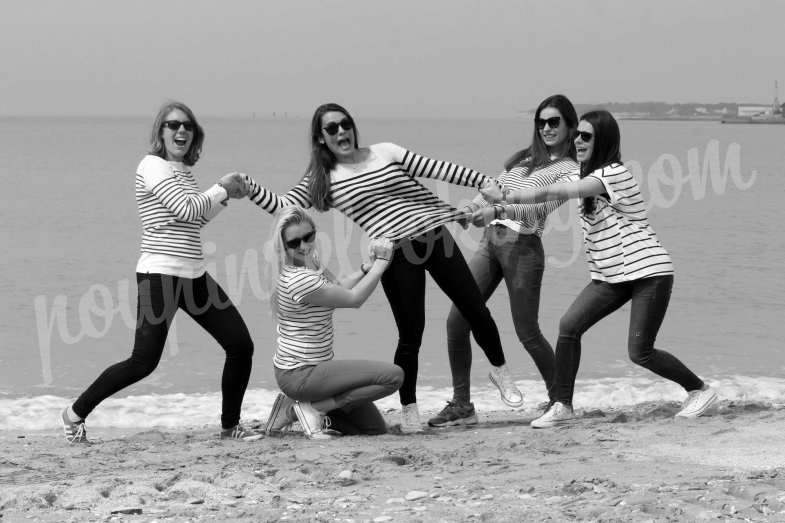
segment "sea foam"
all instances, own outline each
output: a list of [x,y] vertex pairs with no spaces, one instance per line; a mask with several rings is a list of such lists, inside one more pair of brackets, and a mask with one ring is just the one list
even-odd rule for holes
[[[221,396],[219,392],[200,394],[160,394],[108,398],[90,415],[88,427],[144,429],[151,428],[181,429],[190,427],[217,426],[220,418]],[[647,402],[682,402],[687,395],[677,384],[658,378],[637,378],[611,378],[577,381],[574,402],[575,409],[616,408]],[[0,400],[0,430],[29,431],[60,430],[60,411],[74,399],[50,395]],[[762,377],[736,376],[707,381],[716,390],[720,400],[760,402],[780,406],[785,405],[785,379]],[[278,391],[265,389],[248,389],[243,406],[243,420],[266,420]],[[451,389],[422,386],[417,391],[419,408],[424,417],[439,411],[451,396]],[[490,383],[473,387],[472,401],[479,412],[511,410],[500,401],[498,392]],[[534,411],[547,397],[541,381],[519,380],[515,382],[525,395],[522,411]],[[383,412],[400,409],[398,394],[380,400],[375,403]]]

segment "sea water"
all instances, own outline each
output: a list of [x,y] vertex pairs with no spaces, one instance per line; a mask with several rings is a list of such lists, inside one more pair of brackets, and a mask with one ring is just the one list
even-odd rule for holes
[[[106,366],[130,356],[136,303],[135,269],[141,234],[134,196],[135,168],[146,151],[150,120],[135,118],[4,118],[0,119],[0,171],[6,191],[0,211],[4,255],[0,330],[0,429],[44,429],[56,425],[59,410],[78,395]],[[785,403],[785,365],[781,261],[785,255],[781,232],[785,127],[760,125],[725,126],[714,122],[658,122],[621,120],[623,158],[641,184],[651,222],[674,261],[676,273],[673,297],[655,346],[676,355],[727,399]],[[160,365],[151,376],[102,403],[91,416],[91,426],[146,427],[218,423],[223,351],[185,315],[179,315]],[[275,323],[267,314],[264,246],[269,237],[273,217],[246,201],[231,200],[228,209],[202,231],[210,271],[231,296],[248,325],[255,343],[254,363],[243,416],[265,418],[276,393],[271,361],[276,341]],[[204,190],[227,172],[242,171],[280,194],[298,182],[308,162],[308,120],[297,118],[202,119],[206,134],[203,156],[193,171]],[[496,176],[508,155],[531,142],[531,114],[496,120],[357,118],[362,144],[390,141],[429,157],[452,161]],[[585,336],[574,404],[580,408],[621,406],[647,401],[682,401],[684,393],[679,387],[630,363],[626,351],[629,304],[591,329]],[[541,299],[540,322],[544,335],[554,344],[560,316],[589,279],[575,202],[554,213],[544,236],[547,264]],[[396,341],[395,323],[383,293],[379,288],[361,309],[335,311],[336,357],[392,360]],[[451,303],[429,278],[426,299],[427,324],[420,356],[418,399],[422,410],[437,410],[451,397],[444,324]],[[316,242],[323,261],[337,274],[358,269],[368,238],[339,212],[314,213],[320,231]],[[532,409],[547,396],[534,365],[515,335],[503,284],[489,300],[517,384],[527,396],[523,407]],[[487,378],[488,362],[475,345],[472,385],[474,405],[483,410],[504,408]],[[422,182],[441,197],[459,207],[477,194],[475,190],[429,181]],[[471,257],[482,231],[451,227],[466,258]],[[398,407],[397,394],[377,403],[382,408]]]

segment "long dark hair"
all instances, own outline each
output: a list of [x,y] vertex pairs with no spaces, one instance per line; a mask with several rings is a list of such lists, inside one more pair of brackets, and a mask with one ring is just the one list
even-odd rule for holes
[[568,156],[575,160],[577,155],[574,143],[571,137],[578,124],[578,117],[574,106],[566,96],[558,94],[549,97],[542,101],[534,115],[534,124],[533,135],[530,146],[513,154],[504,164],[505,170],[509,170],[518,165],[528,162],[531,171],[549,162],[550,154],[543,140],[536,123],[542,111],[549,107],[557,109],[568,128],[568,134],[564,144],[565,150],[562,151],[561,157]]
[[[594,143],[591,156],[587,162],[580,164],[580,179],[584,178],[596,170],[612,164],[621,163],[620,142],[620,130],[617,122],[608,110],[594,110],[581,115],[581,121],[585,121],[593,127],[593,139]],[[582,213],[587,214],[593,214],[595,207],[595,197],[587,197],[582,199]]]
[[195,124],[195,128],[193,138],[190,147],[183,159],[183,163],[188,166],[193,166],[199,160],[205,135],[203,128],[200,126],[194,114],[188,106],[181,102],[171,100],[164,103],[159,110],[152,127],[150,135],[150,147],[147,153],[166,159],[166,154],[165,145],[162,138],[163,132],[163,123],[165,118],[172,110],[179,109],[187,115],[190,121]]
[[326,211],[333,205],[330,195],[331,186],[330,175],[336,164],[336,158],[323,142],[322,137],[322,116],[329,112],[340,112],[351,119],[355,142],[355,148],[359,148],[359,135],[354,120],[346,109],[336,103],[326,103],[317,108],[312,118],[310,132],[311,155],[309,164],[303,177],[308,179],[308,189],[313,207],[320,211]]

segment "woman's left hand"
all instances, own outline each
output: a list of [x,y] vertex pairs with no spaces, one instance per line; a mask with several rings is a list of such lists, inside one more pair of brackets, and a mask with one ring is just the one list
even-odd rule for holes
[[487,201],[494,203],[498,202],[502,200],[504,196],[500,187],[498,183],[494,180],[489,178],[485,186],[480,188],[479,191],[485,199]]

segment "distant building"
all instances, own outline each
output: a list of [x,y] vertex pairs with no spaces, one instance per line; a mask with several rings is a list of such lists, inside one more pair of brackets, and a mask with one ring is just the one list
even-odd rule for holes
[[696,107],[695,110],[696,113],[706,115],[708,112],[707,108],[703,107]]
[[738,109],[738,116],[746,117],[772,113],[771,107],[765,106],[747,106],[743,107],[741,105]]

